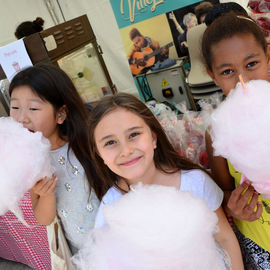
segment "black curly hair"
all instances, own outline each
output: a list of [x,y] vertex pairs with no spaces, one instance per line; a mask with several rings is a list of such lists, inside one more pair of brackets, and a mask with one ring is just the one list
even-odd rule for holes
[[30,35],[41,31],[43,30],[44,21],[41,17],[37,17],[34,21],[27,21],[23,22],[16,28],[15,35],[17,39],[19,39]]

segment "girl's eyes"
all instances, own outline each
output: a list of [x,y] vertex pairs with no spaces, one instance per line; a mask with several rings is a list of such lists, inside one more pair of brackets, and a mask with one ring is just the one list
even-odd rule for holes
[[258,62],[257,61],[253,61],[247,64],[247,68],[253,67],[254,66],[258,64]]
[[222,70],[221,75],[226,75],[224,76],[231,75],[234,71],[232,69],[228,69],[223,71]]
[[[104,146],[111,146],[117,144],[117,141],[113,140],[110,140],[106,142]],[[138,136],[139,135],[141,134],[138,132],[132,132],[129,136],[129,137],[127,138],[132,139]]]
[[[227,69],[223,71],[222,70],[221,75],[226,76],[230,75],[234,73],[234,70],[232,69]],[[249,62],[246,66],[247,69],[254,67],[258,64],[258,61],[251,61],[253,62]]]
[[[20,108],[16,106],[11,106],[11,109],[16,110],[18,110]],[[36,111],[40,109],[37,108],[29,108],[30,111]]]
[[141,134],[138,132],[134,132],[130,134],[129,137],[130,138],[132,139],[133,138]]
[[110,146],[116,143],[115,141],[111,140],[107,142],[106,141],[105,146]]

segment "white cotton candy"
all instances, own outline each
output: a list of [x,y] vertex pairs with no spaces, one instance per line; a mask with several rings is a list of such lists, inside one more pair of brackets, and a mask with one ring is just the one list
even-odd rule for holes
[[85,247],[79,251],[79,253],[73,257],[73,261],[80,270],[162,270],[166,269],[175,270],[183,269],[188,270],[194,270],[225,269],[221,256],[217,249],[213,235],[216,231],[217,218],[216,214],[211,211],[203,200],[194,197],[189,193],[180,191],[172,187],[158,186],[141,186],[139,185],[127,194],[122,197],[115,203],[104,207],[104,214],[108,225],[100,229],[96,229],[91,232],[86,240]]
[[52,176],[52,169],[50,163],[49,151],[50,149],[50,144],[48,140],[42,136],[41,132],[32,133],[10,117],[2,117],[0,120],[0,183],[0,215],[4,214],[9,210],[15,213],[22,222],[23,220],[19,206],[19,202],[27,191],[32,188],[36,181],[46,176]]
[[270,82],[259,80],[254,80],[245,84],[244,90],[239,82],[234,90],[232,90],[224,102],[216,109],[212,115],[211,124],[211,133],[215,155],[222,156],[230,161],[234,168],[245,175],[249,179],[253,182],[255,188],[261,193],[270,194],[270,166],[269,162],[270,146]]

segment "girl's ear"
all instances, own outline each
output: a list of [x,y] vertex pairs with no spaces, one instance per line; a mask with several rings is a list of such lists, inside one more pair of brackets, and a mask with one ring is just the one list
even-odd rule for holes
[[153,149],[156,149],[157,147],[157,137],[156,133],[152,132],[153,144]]
[[209,76],[210,76],[217,86],[218,86],[218,84],[216,80],[215,81],[215,77],[212,71],[208,68],[206,68],[206,71]]
[[67,117],[67,110],[66,105],[63,105],[58,111],[56,115],[56,120],[57,124],[63,124],[63,123]]
[[267,47],[266,55],[267,57],[267,61],[268,67],[270,70],[270,44],[268,44]]

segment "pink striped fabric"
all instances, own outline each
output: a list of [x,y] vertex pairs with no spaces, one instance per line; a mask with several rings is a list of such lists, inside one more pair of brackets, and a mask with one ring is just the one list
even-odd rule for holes
[[14,261],[20,262],[25,264],[36,270],[51,270],[51,262],[49,246],[48,242],[46,226],[39,225],[36,220],[33,213],[31,203],[30,194],[28,191],[25,195],[21,202],[21,208],[26,222],[33,227],[29,228],[23,225],[16,217],[13,213],[9,212],[2,216],[0,216],[0,257]]

